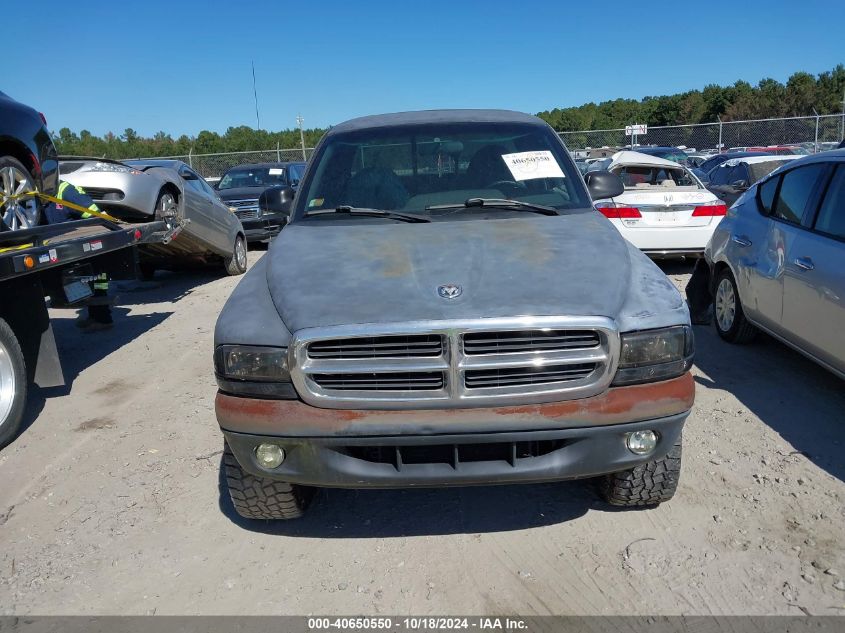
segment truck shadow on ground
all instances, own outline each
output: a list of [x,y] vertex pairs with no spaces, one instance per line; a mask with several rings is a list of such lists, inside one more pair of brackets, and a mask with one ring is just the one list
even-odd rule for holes
[[176,271],[157,271],[154,278],[150,281],[133,280],[113,282],[115,294],[119,295],[118,304],[123,306],[142,305],[154,303],[175,303],[190,295],[199,287],[220,279],[223,275],[216,270],[210,270],[202,268]]
[[431,535],[474,534],[513,531],[563,523],[585,515],[591,508],[606,511],[618,510],[599,500],[592,480],[529,484],[421,489],[358,490],[336,489],[320,489],[302,518],[290,521],[268,521],[244,519],[237,514],[231,502],[221,466],[219,478],[219,506],[222,513],[235,524],[248,531],[290,537],[319,538],[380,538]]
[[[817,466],[841,481],[845,481],[845,412],[845,382],[788,347],[762,333],[749,345],[733,345],[720,340],[714,326],[695,326],[696,352],[695,364],[706,376],[695,377],[699,384],[731,393],[751,412],[791,444],[795,452],[803,455]],[[737,424],[744,424],[746,415],[735,418]]]
[[110,330],[91,333],[84,333],[75,326],[76,311],[61,311],[68,316],[52,316],[51,321],[63,370],[65,385],[60,387],[42,388],[31,384],[27,404],[18,438],[37,420],[48,398],[63,396],[69,393],[76,378],[81,372],[132,341],[138,338],[167,319],[174,312],[160,312],[149,314],[129,314],[129,310],[117,307],[113,309],[114,327]]

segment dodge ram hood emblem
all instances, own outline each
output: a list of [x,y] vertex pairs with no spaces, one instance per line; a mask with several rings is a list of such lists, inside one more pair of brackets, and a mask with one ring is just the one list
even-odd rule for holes
[[462,290],[461,286],[453,284],[438,285],[437,291],[439,296],[445,299],[454,299],[462,294]]

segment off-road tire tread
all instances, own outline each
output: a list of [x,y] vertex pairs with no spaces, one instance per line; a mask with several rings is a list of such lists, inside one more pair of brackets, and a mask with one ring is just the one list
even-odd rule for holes
[[668,454],[662,459],[645,463],[628,470],[606,475],[600,480],[600,490],[605,500],[613,506],[641,507],[655,506],[670,500],[675,494],[679,480],[682,457],[682,442],[680,437]]
[[716,289],[723,279],[727,278],[732,284],[736,302],[736,311],[733,325],[728,331],[724,332],[718,327],[718,320],[714,318],[717,332],[721,338],[731,343],[742,344],[751,342],[756,336],[759,330],[752,324],[745,317],[736,282],[730,270],[724,269],[719,275],[716,281]]
[[313,489],[306,487],[256,476],[242,469],[226,442],[223,454],[223,467],[228,489],[234,508],[240,516],[248,519],[285,520],[300,518],[306,510],[313,495]]

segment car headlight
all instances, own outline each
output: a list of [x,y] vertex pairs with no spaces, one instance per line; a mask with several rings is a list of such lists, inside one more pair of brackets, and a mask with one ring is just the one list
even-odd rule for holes
[[677,326],[666,328],[623,333],[621,337],[621,349],[619,366],[613,384],[621,385],[664,380],[682,375],[691,367],[694,354],[694,344],[692,331],[689,326]]
[[296,398],[296,394],[291,383],[288,362],[288,350],[284,348],[236,345],[220,345],[215,351],[215,368],[218,385],[222,391],[234,393],[238,395],[247,395],[277,398]]
[[82,170],[85,171],[112,172],[122,173],[139,174],[143,172],[141,172],[135,169],[125,165],[115,163],[103,162],[97,162]]

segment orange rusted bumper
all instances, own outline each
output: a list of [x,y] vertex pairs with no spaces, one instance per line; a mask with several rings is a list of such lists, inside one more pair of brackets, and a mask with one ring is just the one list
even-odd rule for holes
[[559,429],[620,424],[663,418],[688,412],[693,406],[695,386],[690,372],[677,378],[654,383],[611,388],[602,394],[589,398],[545,404],[466,409],[389,410],[340,410],[316,408],[297,400],[270,400],[240,397],[219,393],[216,398],[216,412],[222,430],[239,433],[288,437],[342,436],[359,435],[409,435],[455,433],[486,433],[525,430]]

